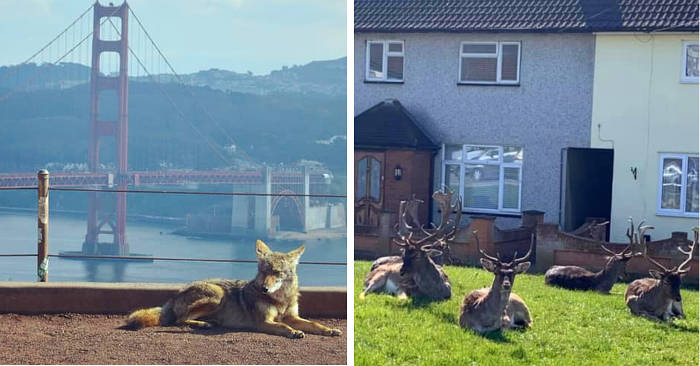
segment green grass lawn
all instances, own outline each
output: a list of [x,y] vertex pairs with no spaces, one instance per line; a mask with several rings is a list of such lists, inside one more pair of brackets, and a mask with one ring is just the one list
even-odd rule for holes
[[452,283],[452,297],[449,301],[428,303],[421,301],[403,300],[387,295],[369,294],[363,302],[358,297],[363,288],[363,281],[371,262],[356,260],[354,280],[354,353],[355,365],[387,365],[410,364],[441,365],[698,365],[698,291],[682,289],[683,303],[686,319],[676,320],[671,324],[664,324],[631,315],[624,302],[625,283],[616,283],[609,296],[591,292],[571,291],[545,286],[543,275],[522,274],[516,277],[513,290],[525,300],[533,318],[533,327],[525,331],[513,330],[482,336],[458,326],[459,306],[465,294],[474,289],[490,286],[494,275],[481,269],[449,266],[445,267]]

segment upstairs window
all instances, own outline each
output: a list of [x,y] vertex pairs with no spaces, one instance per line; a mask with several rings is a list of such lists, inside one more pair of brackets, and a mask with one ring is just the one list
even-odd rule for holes
[[460,46],[460,63],[459,82],[463,84],[504,84],[517,85],[519,81],[520,49],[520,42],[463,42]]
[[402,82],[404,70],[404,45],[403,41],[368,41],[366,55],[366,81],[392,82]]
[[672,154],[662,154],[660,157],[660,171],[657,215],[698,217],[699,207],[699,192],[698,179],[699,163],[697,155]]
[[694,83],[698,83],[699,77],[698,59],[699,53],[698,42],[685,41],[683,44],[682,65],[681,82]]
[[523,153],[522,147],[512,146],[453,145],[443,145],[443,185],[459,193],[463,200],[463,209],[472,212],[511,214],[520,214]]

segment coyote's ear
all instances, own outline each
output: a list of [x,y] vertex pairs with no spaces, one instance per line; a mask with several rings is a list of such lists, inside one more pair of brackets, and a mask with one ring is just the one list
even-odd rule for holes
[[291,258],[297,262],[305,250],[305,248],[302,244],[302,246],[287,253]]
[[271,253],[271,251],[267,245],[262,241],[257,239],[256,244],[256,254],[258,258],[261,258],[266,256]]

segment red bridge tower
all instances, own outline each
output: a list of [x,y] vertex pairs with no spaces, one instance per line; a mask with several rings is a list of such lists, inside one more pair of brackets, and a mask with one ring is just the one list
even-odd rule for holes
[[[88,163],[90,173],[98,173],[100,168],[100,141],[102,137],[114,137],[116,148],[116,165],[115,184],[120,189],[126,189],[128,182],[128,63],[128,6],[126,1],[119,6],[103,6],[96,0],[94,7],[92,50],[92,66],[90,84],[90,102],[89,158]],[[87,233],[82,247],[85,254],[107,254],[128,255],[129,251],[125,230],[126,226],[126,193],[115,193],[117,202],[113,205],[95,192],[89,192]],[[100,120],[100,98],[101,92],[115,90],[118,102],[118,114],[116,120]],[[118,40],[102,40],[100,32],[100,26],[104,17],[120,18],[121,29],[119,31],[120,36]],[[105,52],[116,52],[119,56],[119,69],[118,76],[104,75],[100,72],[100,55]],[[113,235],[113,241],[100,244],[99,234]],[[113,22],[105,21],[106,26],[112,26]],[[109,230],[104,229],[105,225],[109,226]]]

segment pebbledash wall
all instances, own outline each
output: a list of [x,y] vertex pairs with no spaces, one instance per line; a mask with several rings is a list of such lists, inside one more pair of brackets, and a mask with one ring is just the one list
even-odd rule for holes
[[[637,221],[644,219],[656,228],[650,232],[653,241],[670,237],[673,231],[688,232],[688,237],[692,238],[691,228],[697,225],[698,217],[677,217],[661,214],[657,210],[660,174],[660,153],[698,154],[698,83],[681,82],[681,73],[684,41],[698,41],[698,33],[654,34],[596,34],[595,73],[591,147],[614,148],[614,161],[611,218],[611,241],[626,241],[625,232],[628,217],[632,216]],[[636,180],[630,170],[633,166],[637,168]]]
[[[398,99],[438,144],[473,144],[514,145],[523,147],[521,210],[540,210],[546,212],[545,221],[556,222],[559,216],[560,194],[561,150],[566,147],[589,147],[595,46],[593,34],[536,34],[514,33],[487,34],[423,33],[356,33],[354,39],[354,110],[356,115],[387,98]],[[520,82],[518,86],[491,85],[458,85],[460,43],[466,41],[521,41]],[[404,83],[365,82],[366,56],[366,42],[375,40],[404,40]],[[436,189],[440,187],[442,174],[441,154],[435,160],[434,185]],[[498,217],[498,224],[506,228],[520,225],[520,218]]]

